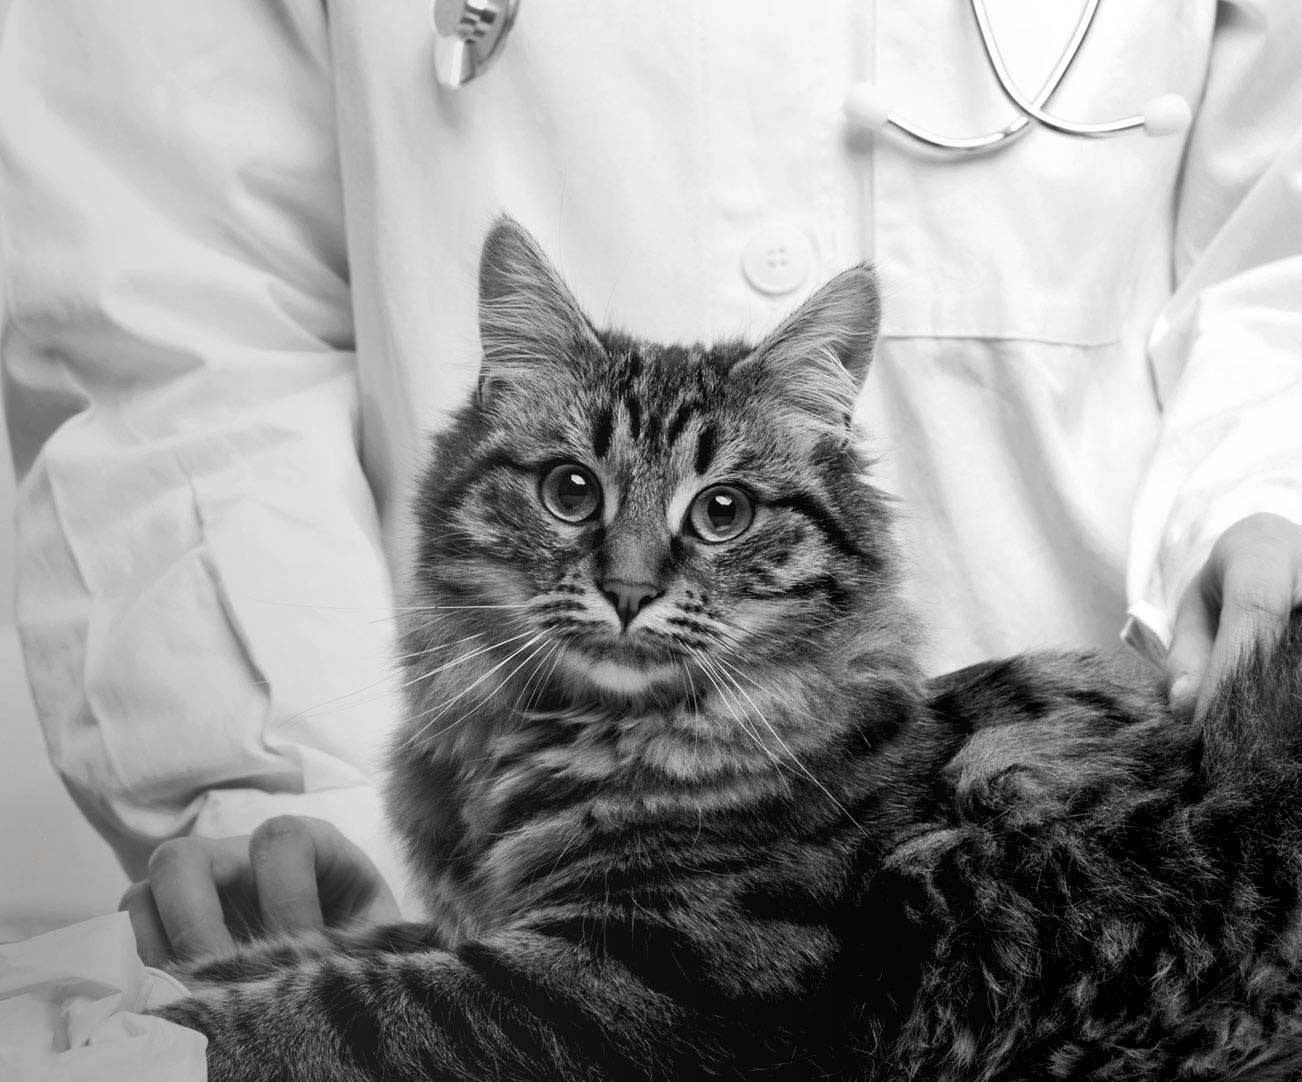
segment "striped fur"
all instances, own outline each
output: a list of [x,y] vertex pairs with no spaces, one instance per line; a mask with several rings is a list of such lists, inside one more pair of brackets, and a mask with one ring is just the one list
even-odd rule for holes
[[[975,667],[926,685],[915,668],[908,619],[897,598],[888,503],[866,483],[847,410],[867,367],[878,316],[871,274],[861,267],[836,278],[759,346],[663,347],[592,329],[528,236],[506,221],[489,238],[481,271],[485,372],[478,395],[439,439],[417,501],[421,540],[403,633],[410,711],[390,761],[389,810],[433,915],[431,921],[250,946],[193,970],[194,996],[163,1013],[207,1032],[214,1080],[843,1078],[904,1080],[1285,1078],[1302,1046],[1302,925],[1298,921],[1302,627],[1271,657],[1254,657],[1224,690],[1203,731],[1172,720],[1155,689],[1086,656],[1027,657]],[[754,499],[754,523],[738,537],[715,545],[685,527],[694,496],[718,482],[740,486]],[[539,486],[555,464],[579,464],[603,489],[599,513],[574,525],[547,511]],[[652,599],[623,629],[602,584],[643,583]]]

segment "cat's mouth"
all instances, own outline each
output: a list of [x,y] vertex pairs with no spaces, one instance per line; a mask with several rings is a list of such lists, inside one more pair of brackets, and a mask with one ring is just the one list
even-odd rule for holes
[[565,644],[567,653],[579,655],[594,663],[602,661],[635,667],[673,662],[679,654],[665,638],[642,629],[635,629],[621,632],[604,624],[589,621],[581,624],[548,628],[548,636]]
[[567,660],[567,666],[573,674],[600,691],[621,697],[659,695],[680,687],[684,671],[674,663],[644,659],[633,662],[620,660],[613,657],[594,657],[571,653]]
[[595,660],[636,665],[656,661],[668,661],[668,652],[647,635],[596,635],[585,637],[580,648]]
[[644,634],[621,635],[603,634],[571,638],[569,649],[565,653],[565,664],[572,674],[603,691],[624,695],[642,695],[660,692],[681,685],[683,678],[682,663],[667,646]]

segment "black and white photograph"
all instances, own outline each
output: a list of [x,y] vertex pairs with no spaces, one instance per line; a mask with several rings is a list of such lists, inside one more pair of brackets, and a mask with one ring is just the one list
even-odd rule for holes
[[1294,0],[241,0],[0,0],[0,926],[0,1082],[1302,1082],[1302,2]]

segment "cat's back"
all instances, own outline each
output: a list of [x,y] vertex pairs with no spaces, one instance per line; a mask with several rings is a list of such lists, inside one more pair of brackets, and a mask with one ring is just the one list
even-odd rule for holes
[[1227,1077],[1246,1064],[1270,1062],[1299,1024],[1292,1002],[1300,983],[1296,961],[1279,953],[1300,926],[1296,891],[1283,858],[1297,845],[1295,816],[1265,800],[1248,801],[1238,781],[1220,782],[1208,726],[1172,717],[1157,683],[1093,654],[1043,654],[984,663],[936,679],[927,688],[930,720],[950,741],[930,780],[933,793],[924,813],[887,853],[876,893],[899,900],[924,945],[916,990],[890,1057],[910,1078],[1041,1077],[1126,1079]]
[[977,664],[934,679],[928,686],[928,703],[933,719],[950,733],[955,752],[942,769],[941,791],[951,799],[951,811],[960,819],[986,823],[993,814],[1038,817],[1098,807],[1110,798],[1133,797],[1138,790],[1184,788],[1190,776],[1197,741],[1194,727],[1171,716],[1158,681],[1119,658],[1088,652],[1028,654]]
[[1082,652],[1029,654],[977,664],[931,680],[927,688],[930,726],[944,736],[946,750],[928,784],[930,796],[917,820],[888,857],[888,866],[921,874],[938,863],[960,862],[974,882],[983,876],[1006,877],[1023,867],[1066,862],[1083,871],[1085,851],[1105,852],[1119,860],[1138,840],[1132,829],[1137,815],[1163,818],[1196,795],[1199,740],[1193,726],[1171,716],[1157,682],[1109,657]]
[[981,662],[930,679],[926,687],[929,708],[964,734],[1013,722],[1048,720],[1064,716],[1109,720],[1121,726],[1170,716],[1158,677],[1124,655],[1087,651],[1048,651],[1027,653]]

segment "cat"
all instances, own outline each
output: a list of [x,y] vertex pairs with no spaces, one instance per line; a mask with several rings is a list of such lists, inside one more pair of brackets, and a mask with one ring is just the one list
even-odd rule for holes
[[758,345],[661,346],[593,327],[532,238],[508,218],[488,234],[480,265],[481,374],[476,393],[437,440],[415,504],[419,538],[402,636],[409,709],[389,763],[388,808],[432,919],[245,946],[187,970],[192,996],[159,1012],[208,1035],[212,1080],[577,1079],[1149,1080],[1293,1078],[1302,1063],[1302,933],[1298,889],[1302,835],[1302,626],[1296,618],[1280,648],[1247,657],[1198,724],[1173,718],[1158,686],[1088,654],[1026,655],[924,680],[897,571],[891,500],[873,487],[851,416],[877,340],[879,299],[871,268],[857,265],[826,283]]

